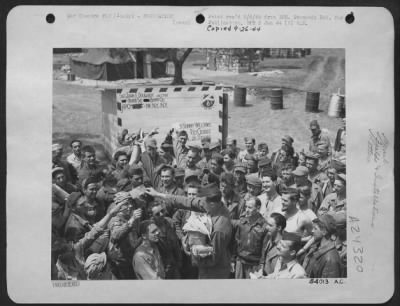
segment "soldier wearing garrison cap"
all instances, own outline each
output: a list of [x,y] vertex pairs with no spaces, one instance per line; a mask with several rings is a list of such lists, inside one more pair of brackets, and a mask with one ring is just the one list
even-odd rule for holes
[[320,126],[317,120],[312,120],[310,123],[310,130],[312,135],[310,140],[309,147],[309,151],[311,152],[318,153],[318,144],[321,143],[326,143],[328,146],[328,151],[330,155],[332,151],[332,150],[330,141],[329,136],[322,133]]
[[312,203],[312,205],[311,209],[312,209],[314,213],[316,213],[320,206],[323,199],[322,197],[321,188],[318,184],[313,184],[309,179],[309,168],[308,168],[304,166],[299,166],[291,173],[295,176],[294,177],[295,184],[294,184],[289,187],[295,188],[299,188],[304,186],[308,186],[311,190],[311,194],[310,203]]
[[259,178],[257,173],[252,173],[254,174],[250,174],[246,175],[247,191],[246,196],[245,194],[244,199],[245,201],[251,198],[252,197],[258,197],[261,193],[262,187],[262,183],[260,179]]
[[334,215],[339,212],[347,210],[346,197],[346,174],[337,174],[335,179],[332,193],[326,196],[321,205],[318,211],[318,215],[322,215],[327,213]]
[[154,197],[164,199],[170,205],[176,208],[191,210],[201,212],[206,212],[212,223],[210,238],[206,240],[206,244],[212,246],[212,251],[210,255],[203,255],[191,254],[197,258],[200,279],[227,279],[230,275],[230,265],[231,259],[230,244],[232,237],[232,230],[231,219],[229,215],[229,211],[221,201],[221,192],[217,184],[210,184],[202,188],[196,198],[189,198],[182,196],[166,195],[158,192],[151,188],[147,188],[147,193]]
[[309,174],[308,177],[310,181],[314,184],[319,185],[317,186],[322,187],[323,184],[328,178],[325,173],[319,170],[318,169],[319,160],[320,156],[318,153],[308,152],[310,153],[306,153],[306,166],[309,170]]
[[246,177],[247,169],[245,164],[240,162],[236,164],[235,164],[234,168],[233,173],[236,179],[235,190],[241,197],[244,197],[247,192],[247,188]]

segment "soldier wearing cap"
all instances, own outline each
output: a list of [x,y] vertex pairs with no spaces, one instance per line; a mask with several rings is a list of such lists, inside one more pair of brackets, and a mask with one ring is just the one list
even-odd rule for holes
[[[70,196],[72,200],[67,202],[67,205],[70,205],[72,211],[66,222],[64,235],[67,240],[76,242],[83,238],[85,234],[92,229],[94,223],[101,219],[105,214],[105,213],[96,200],[96,195],[98,188],[98,183],[96,179],[92,178],[89,178],[84,181],[83,188],[84,194],[76,193],[72,193]],[[89,250],[92,252],[101,252],[105,250],[108,244],[109,238],[108,231],[103,236],[99,237]]]
[[320,128],[320,126],[317,120],[312,120],[310,123],[310,130],[312,134],[309,145],[309,151],[314,153],[318,153],[318,144],[321,143],[326,143],[328,146],[328,151],[330,155],[332,150],[330,140],[328,136],[323,134]]
[[235,241],[234,248],[234,259],[236,256],[235,271],[235,279],[246,279],[250,278],[250,273],[259,270],[259,264],[262,253],[262,248],[264,239],[267,232],[266,226],[266,222],[262,215],[258,212],[261,204],[260,200],[256,197],[252,197],[245,202],[244,213],[241,215],[239,220],[232,220]]
[[264,173],[261,179],[262,183],[262,193],[258,197],[261,202],[260,213],[266,220],[273,212],[282,214],[282,203],[281,196],[277,192],[276,183],[277,185],[277,177],[272,169],[268,172]]
[[159,193],[153,189],[148,188],[147,193],[156,198],[160,198],[177,208],[192,210],[193,211],[206,212],[211,219],[212,227],[210,238],[206,243],[211,246],[213,250],[211,254],[193,254],[196,258],[198,262],[199,274],[199,279],[228,279],[230,275],[230,268],[231,254],[229,246],[232,238],[232,227],[228,209],[225,206],[221,201],[221,193],[217,184],[210,184],[202,188],[199,193],[198,197],[190,199],[182,196],[167,195]]
[[342,268],[342,277],[347,277],[347,246],[346,223],[346,212],[342,211],[332,216],[335,218],[336,226],[336,233],[334,241],[334,243],[339,254],[339,256],[341,260]]
[[244,162],[246,165],[247,170],[247,174],[257,173],[258,169],[258,163],[255,157],[255,155],[251,154],[246,154],[244,158]]
[[217,142],[211,142],[209,148],[212,154],[216,153],[220,153],[221,149],[221,144],[218,140]]
[[200,187],[201,183],[201,178],[202,173],[200,169],[190,170],[192,169],[186,169],[185,172],[184,182],[184,186],[193,185],[199,187]]
[[331,239],[331,236],[336,232],[336,223],[334,218],[328,214],[324,214],[313,221],[313,228],[312,232],[315,242],[307,254],[304,260],[303,265],[308,277],[313,278],[338,278],[342,277],[342,270],[340,257],[334,243]]
[[294,184],[294,180],[293,169],[291,165],[285,165],[281,170],[280,176],[278,176],[277,183],[277,192],[281,195],[284,189],[285,189],[289,186],[293,185]]
[[270,279],[293,279],[306,278],[306,272],[300,263],[298,262],[296,257],[297,253],[301,247],[301,237],[295,233],[290,233],[285,231],[282,233],[282,237],[277,246],[277,250],[279,257],[277,262],[273,273],[266,276],[265,278]]
[[295,184],[289,187],[296,188],[302,187],[304,186],[308,186],[311,190],[311,194],[310,203],[312,204],[312,208],[311,209],[316,213],[320,206],[322,201],[322,197],[321,190],[320,186],[317,184],[313,184],[309,179],[309,170],[307,167],[303,166],[298,166],[295,171],[292,172],[294,176]]
[[329,194],[333,192],[333,188],[336,176],[337,175],[340,168],[335,160],[332,160],[332,162],[326,172],[328,179],[329,180],[326,180],[322,186],[321,190],[323,198],[324,198]]
[[320,157],[318,153],[316,153],[310,152],[306,154],[306,167],[308,168],[309,172],[308,179],[314,184],[320,186],[318,187],[322,187],[323,183],[328,179],[325,173],[321,171],[318,170],[319,157]]
[[252,197],[258,197],[261,193],[262,187],[262,183],[261,181],[256,173],[252,173],[254,174],[250,174],[246,175],[247,191],[246,195],[244,196],[244,200],[246,201]]
[[74,184],[76,183],[77,179],[77,174],[75,169],[71,164],[67,162],[62,160],[63,150],[63,149],[62,145],[58,143],[54,143],[52,146],[52,169],[60,167],[64,169],[64,174],[67,182]]
[[[184,190],[178,187],[175,183],[174,176],[175,178],[175,169],[169,166],[165,166],[160,170],[161,174],[161,185],[158,191],[162,193],[176,195],[185,195],[185,194]],[[171,218],[175,211],[167,211],[167,216]]]
[[292,137],[288,135],[286,135],[282,137],[282,141],[281,148],[280,148],[272,153],[271,158],[273,167],[275,167],[278,172],[277,172],[279,175],[279,168],[286,164],[292,164],[293,167],[296,167],[298,162],[298,154],[294,152],[293,143],[294,141]]
[[244,197],[247,192],[247,188],[246,177],[245,177],[247,172],[246,165],[243,163],[237,163],[234,168],[234,173],[233,171],[236,180],[235,187],[235,191],[242,197]]
[[325,173],[328,168],[330,167],[331,161],[331,157],[329,154],[328,148],[328,144],[322,142],[317,145],[318,149],[319,160],[318,163],[318,171],[323,172]]
[[119,279],[135,279],[135,277],[131,262],[135,248],[141,243],[139,230],[141,216],[143,211],[141,208],[134,209],[133,201],[127,192],[121,192],[116,195],[119,200],[125,197],[121,202],[125,202],[118,213],[109,221],[108,228],[110,232],[110,243],[107,251],[110,261],[114,278]]
[[245,162],[246,156],[246,155],[255,156],[255,155],[257,152],[255,148],[255,139],[251,137],[244,137],[244,140],[246,149],[243,150],[239,152],[238,157],[238,161],[241,162]]
[[226,148],[222,154],[224,155],[226,154],[225,150],[231,150],[233,152],[234,156],[234,160],[236,161],[239,154],[240,150],[237,146],[237,142],[236,139],[234,139],[231,137],[229,135],[226,141]]
[[258,174],[261,179],[265,173],[269,173],[274,170],[272,170],[272,162],[268,157],[264,157],[258,160]]
[[73,192],[79,191],[78,190],[78,188],[74,185],[68,182],[66,179],[64,171],[64,168],[60,167],[57,167],[52,169],[52,174],[53,184],[58,185],[56,186],[62,189],[69,194]]
[[282,195],[282,211],[286,219],[286,226],[285,230],[288,232],[296,233],[300,235],[306,239],[303,240],[308,240],[308,235],[309,237],[311,232],[312,226],[312,220],[306,215],[301,212],[298,206],[300,195],[298,190],[293,188],[287,188]]
[[341,173],[336,175],[336,177],[333,188],[333,192],[325,197],[318,211],[318,215],[322,215],[327,213],[335,215],[334,214],[340,211],[346,211],[347,207],[346,202],[346,175]]
[[244,202],[240,195],[236,193],[234,189],[235,185],[235,178],[233,174],[229,173],[222,173],[220,177],[220,189],[222,196],[221,200],[226,207],[228,208],[230,216],[232,220],[238,220],[244,208]]

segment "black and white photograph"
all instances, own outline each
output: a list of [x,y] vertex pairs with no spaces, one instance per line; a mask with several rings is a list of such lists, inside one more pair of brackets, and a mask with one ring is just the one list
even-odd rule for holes
[[7,104],[6,265],[7,295],[16,303],[385,303],[395,291],[394,153],[394,27],[390,12],[382,7],[274,6],[257,7],[219,6],[38,6],[14,7],[7,16]]
[[347,273],[346,207],[345,49],[281,48],[155,49],[149,48],[53,49],[52,223],[51,280],[97,280],[214,279],[345,278]]

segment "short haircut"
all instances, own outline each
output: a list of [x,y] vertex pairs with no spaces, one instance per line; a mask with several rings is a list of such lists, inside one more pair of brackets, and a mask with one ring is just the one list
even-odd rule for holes
[[186,130],[181,130],[180,132],[179,130],[178,137],[182,137],[183,136],[187,138],[188,136],[188,132],[187,134]]
[[80,140],[76,139],[75,139],[70,142],[70,146],[72,149],[73,144],[77,142],[81,143],[79,144],[82,145],[82,142]]
[[267,143],[261,142],[263,143],[259,143],[258,146],[258,150],[266,149],[267,151],[269,149]]
[[130,170],[130,175],[132,176],[136,175],[141,176],[143,176],[143,169],[141,168],[134,168]]
[[298,190],[293,188],[288,188],[282,192],[282,195],[286,194],[289,195],[289,199],[292,200],[299,200],[300,195]]
[[277,227],[278,226],[281,227],[281,231],[283,231],[286,227],[286,219],[282,214],[274,212],[275,213],[271,213],[270,217],[274,219]]
[[96,184],[100,181],[95,177],[91,176],[92,177],[87,178],[84,183],[83,186],[84,189],[87,189],[88,185],[92,184]]
[[288,171],[288,170],[292,171],[293,170],[293,166],[290,164],[286,164],[282,166],[284,167],[281,168],[281,172],[284,171]]
[[93,146],[89,145],[84,146],[81,150],[83,155],[85,155],[86,152],[90,153],[95,154],[96,152]]
[[199,184],[195,184],[194,182],[190,182],[187,186],[186,184],[186,189],[190,188],[194,188],[198,190],[199,190],[200,186]]
[[170,172],[173,178],[174,176],[175,178],[175,169],[173,167],[166,165],[162,167],[160,173],[168,171],[170,171]]
[[118,179],[112,175],[110,174],[106,176],[103,182],[103,186],[108,187],[115,187],[117,185],[118,181]]
[[117,151],[114,156],[114,160],[117,161],[118,161],[118,160],[120,156],[124,156],[128,157],[128,154],[124,151]]
[[262,173],[262,178],[264,177],[268,177],[274,182],[278,181],[277,180],[277,175],[274,173],[268,172],[270,173]]
[[156,224],[153,221],[149,220],[145,220],[140,223],[140,234],[143,235],[148,233],[148,227],[152,224]]

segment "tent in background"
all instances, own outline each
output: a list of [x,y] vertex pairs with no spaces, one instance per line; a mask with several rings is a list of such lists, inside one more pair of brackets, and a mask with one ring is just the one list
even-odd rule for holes
[[104,48],[90,48],[87,52],[80,56],[70,58],[71,72],[81,78],[100,80],[113,81],[123,79],[146,78],[158,78],[166,76],[167,55],[167,51],[160,49],[138,49],[132,48],[128,49]]
[[98,80],[102,80],[113,81],[123,79],[130,79],[134,78],[134,64],[135,60],[128,51],[127,49],[115,49],[93,48],[86,51],[88,52],[78,57],[72,57],[70,60],[70,64],[72,73],[82,78]]

